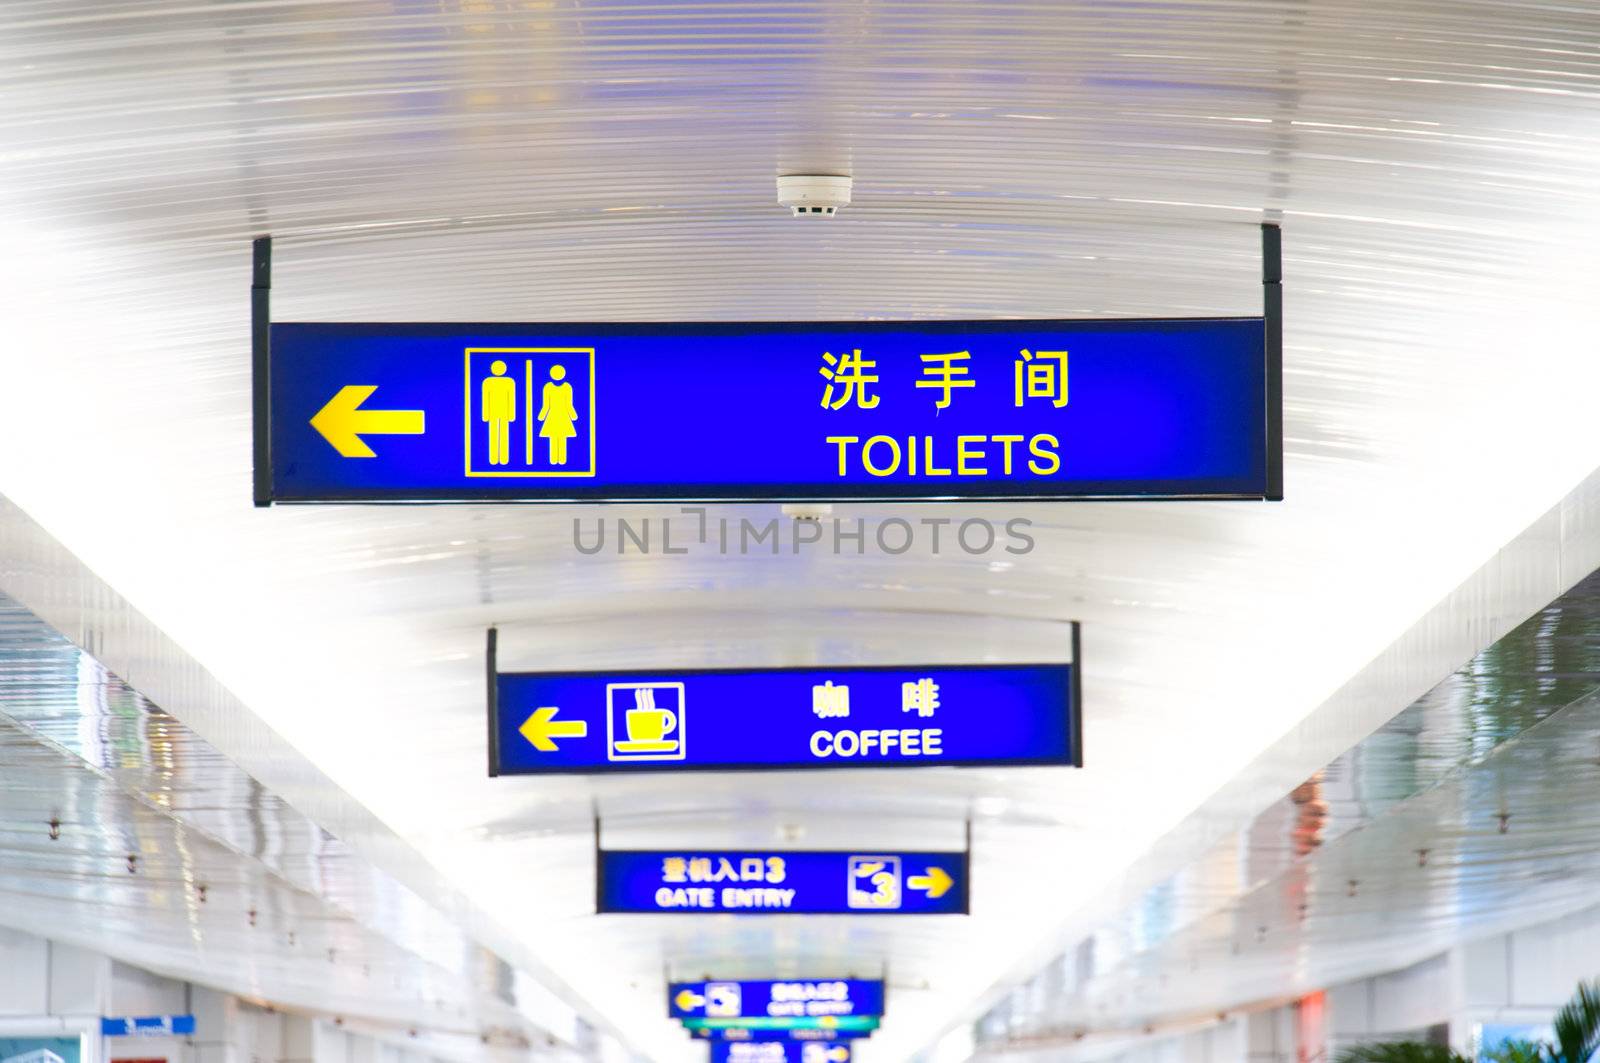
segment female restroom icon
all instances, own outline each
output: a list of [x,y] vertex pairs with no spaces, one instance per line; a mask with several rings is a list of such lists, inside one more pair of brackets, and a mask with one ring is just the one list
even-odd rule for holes
[[[550,465],[563,466],[567,464],[568,441],[577,434],[575,423],[578,417],[573,401],[573,386],[564,380],[566,369],[558,363],[549,370],[550,380],[543,385],[541,407],[537,417],[542,426],[538,434],[547,440]],[[533,465],[534,457],[531,451],[532,441],[530,435],[528,463]]]

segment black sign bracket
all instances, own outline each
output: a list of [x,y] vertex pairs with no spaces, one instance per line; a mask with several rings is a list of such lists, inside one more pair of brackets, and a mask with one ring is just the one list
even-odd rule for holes
[[1267,404],[1266,419],[1267,445],[1267,476],[1265,501],[1283,501],[1283,299],[1282,276],[1282,236],[1280,226],[1275,223],[1265,223],[1261,225],[1265,335]]
[[253,502],[256,507],[269,507],[272,503],[271,393],[270,311],[272,236],[264,235],[255,238],[252,244],[251,327],[252,360],[251,364],[252,384]]

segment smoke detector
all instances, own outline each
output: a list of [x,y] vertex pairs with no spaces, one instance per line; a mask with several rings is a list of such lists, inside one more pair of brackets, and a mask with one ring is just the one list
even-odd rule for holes
[[778,203],[790,208],[795,217],[832,217],[840,207],[848,205],[851,201],[852,178],[848,176],[814,175],[784,175],[777,178]]

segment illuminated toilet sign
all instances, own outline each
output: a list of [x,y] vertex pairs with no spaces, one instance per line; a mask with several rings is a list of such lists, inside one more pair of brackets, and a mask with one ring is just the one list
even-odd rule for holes
[[257,334],[256,502],[465,501],[1197,498],[1254,499],[1280,495],[1281,432],[1270,412],[1278,402],[1265,318],[1161,320],[684,324],[274,324]]
[[1000,765],[1076,766],[1082,763],[1076,665],[1054,664],[750,669],[608,673],[497,673],[491,687],[491,775],[604,772]]

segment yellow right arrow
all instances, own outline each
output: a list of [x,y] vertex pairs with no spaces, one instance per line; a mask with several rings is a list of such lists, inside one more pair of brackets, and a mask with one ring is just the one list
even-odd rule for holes
[[940,867],[932,866],[927,868],[924,875],[913,875],[908,878],[907,883],[910,888],[925,891],[930,899],[939,899],[955,884],[953,878]]
[[553,719],[559,711],[558,707],[539,707],[518,730],[537,750],[544,752],[556,752],[558,748],[554,738],[581,738],[587,736],[587,722],[580,720],[566,720],[557,722]]
[[362,435],[397,434],[424,434],[424,410],[384,410],[362,409],[362,403],[377,390],[376,385],[349,385],[340,389],[310,421],[310,425],[327,440],[341,456],[349,458],[368,458],[377,456],[363,439]]

